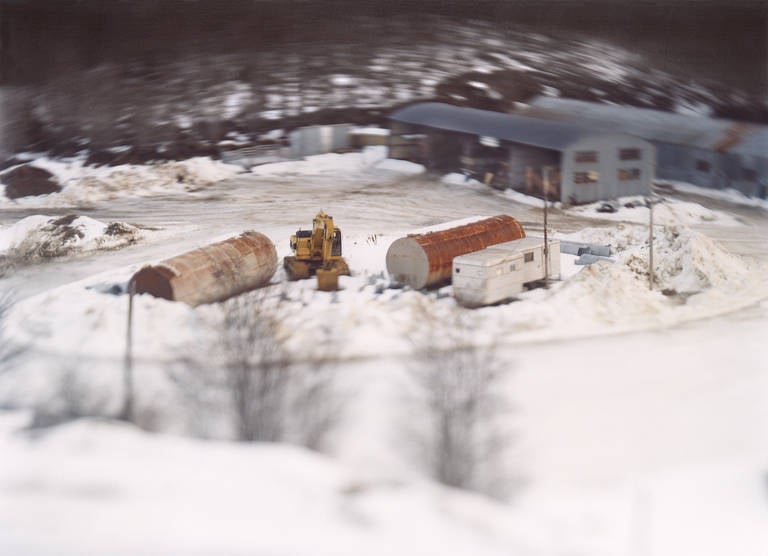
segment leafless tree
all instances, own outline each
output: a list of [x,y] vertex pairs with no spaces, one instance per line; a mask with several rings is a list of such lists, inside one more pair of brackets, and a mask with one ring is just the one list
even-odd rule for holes
[[73,362],[62,366],[57,377],[53,379],[56,383],[50,396],[36,405],[34,409],[32,427],[45,427],[85,417],[105,417],[109,416],[107,396],[99,393],[77,373],[77,363]]
[[7,332],[7,322],[14,303],[13,296],[9,293],[0,293],[0,374],[10,369],[12,364],[24,351],[24,347],[11,342]]
[[214,336],[214,351],[219,352],[219,363],[207,355],[195,354],[182,360],[171,376],[193,405],[207,409],[224,406],[231,417],[235,438],[243,441],[292,442],[317,450],[322,448],[341,413],[341,406],[336,387],[335,372],[336,366],[328,338],[332,333],[320,331],[310,344],[323,349],[307,348],[296,354],[288,344],[291,334],[280,306],[286,296],[269,297],[264,289],[235,297],[221,304],[222,317],[218,332]]
[[502,392],[503,381],[508,377],[508,369],[499,358],[495,344],[478,346],[472,337],[472,329],[467,322],[466,315],[457,310],[449,317],[438,318],[425,306],[421,306],[411,334],[412,358],[409,370],[416,386],[415,398],[424,420],[416,436],[431,475],[440,482],[450,486],[498,494],[508,478],[503,470],[503,460],[512,440],[509,427],[510,408]]
[[305,362],[291,366],[291,380],[289,392],[291,433],[292,441],[313,450],[320,451],[325,447],[329,435],[335,428],[343,414],[343,395],[339,388],[337,377],[338,361],[334,354],[336,343],[330,330],[319,331],[315,346],[311,352],[305,355]]
[[220,337],[223,354],[223,375],[224,385],[230,398],[234,427],[238,439],[244,441],[279,441],[284,437],[286,425],[287,390],[289,381],[289,354],[285,343],[286,337],[281,335],[280,324],[274,314],[264,309],[263,296],[247,294],[230,299],[223,304],[224,315]]

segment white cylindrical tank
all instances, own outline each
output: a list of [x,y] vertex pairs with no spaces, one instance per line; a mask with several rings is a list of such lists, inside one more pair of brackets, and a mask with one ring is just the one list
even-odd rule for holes
[[489,218],[445,230],[423,234],[414,234],[399,239],[392,243],[386,255],[386,265],[389,273],[395,281],[406,284],[415,289],[419,289],[439,286],[450,281],[452,273],[452,261],[457,256],[483,249],[492,245],[525,237],[525,233],[521,224],[511,216],[499,215]]

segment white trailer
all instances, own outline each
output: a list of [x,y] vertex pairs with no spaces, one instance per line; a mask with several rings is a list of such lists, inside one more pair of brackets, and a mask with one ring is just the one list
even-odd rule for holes
[[523,254],[489,247],[485,249],[453,258],[453,273],[452,280],[454,296],[459,303],[468,306],[479,306],[492,304],[508,299],[515,294],[522,291],[524,282],[523,261]]
[[[494,245],[493,247],[513,252],[522,253],[524,257],[524,283],[526,283],[544,279],[545,275],[544,260],[544,239],[541,237],[526,237],[519,239]],[[550,278],[560,278],[560,241],[556,239],[548,239],[549,246],[548,253],[548,273]]]
[[[454,296],[459,303],[468,306],[478,306],[494,304],[511,298],[524,290],[526,284],[545,279],[544,258],[544,238],[527,237],[521,239],[494,245],[488,248],[453,258],[452,280]],[[560,246],[558,240],[549,240],[548,273],[550,278],[560,278]]]

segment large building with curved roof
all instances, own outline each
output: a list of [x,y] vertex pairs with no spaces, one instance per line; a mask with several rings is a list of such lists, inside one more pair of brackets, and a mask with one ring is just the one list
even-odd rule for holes
[[450,172],[463,172],[499,188],[511,188],[542,196],[544,183],[549,183],[548,194],[551,198],[573,203],[584,203],[626,196],[648,194],[654,175],[655,151],[652,143],[627,134],[592,129],[587,126],[561,121],[461,107],[441,103],[425,102],[405,107],[391,113],[390,156],[420,163],[435,171]]
[[663,179],[683,181],[710,188],[734,188],[747,195],[766,198],[768,186],[768,126],[689,115],[669,113],[650,109],[603,104],[541,95],[534,98],[527,107],[521,109],[518,114],[548,122],[583,126],[595,130],[616,130],[646,139],[655,145],[657,153],[656,176]]

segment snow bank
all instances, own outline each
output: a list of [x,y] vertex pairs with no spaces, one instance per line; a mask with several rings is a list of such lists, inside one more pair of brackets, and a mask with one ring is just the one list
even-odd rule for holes
[[0,413],[0,451],[5,455],[0,470],[0,489],[5,494],[0,509],[0,552],[7,554],[157,554],[234,554],[359,555],[423,554],[499,556],[523,550],[508,507],[476,496],[422,482],[369,481],[357,470],[311,452],[283,445],[217,443],[147,434],[125,425],[95,420],[81,420],[32,434],[18,432],[25,425],[22,413]]
[[271,163],[252,167],[251,172],[258,176],[298,176],[303,175],[307,176],[327,174],[357,174],[373,168],[377,168],[389,162],[386,158],[388,150],[386,146],[368,146],[360,152],[339,154],[335,153],[330,153],[308,156],[301,160]]
[[698,186],[685,182],[670,180],[656,180],[655,183],[660,186],[666,186],[671,188],[676,191],[697,195],[703,197],[725,201],[737,205],[759,207],[768,210],[768,200],[751,197],[745,195],[739,191],[734,189],[715,189]]
[[360,127],[351,129],[349,133],[352,135],[367,135],[386,136],[390,136],[390,130],[385,128],[371,127]]
[[[714,223],[725,226],[743,226],[741,222],[734,217],[720,211],[711,210],[696,203],[677,200],[667,198],[655,204],[653,217],[655,224],[670,226],[687,226],[705,223]],[[568,214],[584,217],[627,222],[648,223],[650,217],[648,208],[644,197],[636,196],[632,197],[622,197],[615,201],[616,212],[610,213],[598,212],[598,208],[605,203],[603,201],[574,207],[567,209]]]
[[376,170],[385,170],[397,173],[416,175],[425,172],[425,166],[404,160],[391,159],[387,159],[375,165]]
[[143,236],[138,228],[124,223],[116,223],[106,224],[86,216],[71,215],[62,217],[53,217],[41,215],[34,215],[23,219],[15,224],[0,229],[0,253],[13,260],[24,260],[55,257],[81,252],[103,249],[115,249],[138,241]]
[[[507,189],[502,193],[505,197],[518,203],[539,208],[543,208],[544,200],[537,197],[531,196],[511,189]],[[551,202],[551,206],[559,206],[560,202]]]
[[[657,228],[654,234],[654,273],[661,289],[669,289],[681,293],[696,293],[713,287],[738,289],[739,285],[747,278],[750,268],[747,262],[741,258],[731,254],[715,242],[704,235],[687,228],[668,227],[663,229]],[[642,227],[624,226],[615,229],[609,228],[602,229],[590,228],[565,238],[610,245],[617,254],[618,261],[634,272],[636,276],[646,276],[648,267],[648,231]]]
[[458,173],[450,173],[445,175],[441,178],[441,182],[445,184],[452,185],[482,186],[483,186],[482,182],[475,180],[464,174]]
[[197,157],[182,161],[160,162],[140,165],[96,166],[86,165],[83,157],[57,160],[45,157],[37,157],[29,163],[35,166],[44,169],[52,173],[63,187],[62,192],[38,197],[29,197],[13,201],[4,198],[0,200],[0,206],[32,206],[49,207],[68,206],[127,197],[175,193],[192,191],[231,177],[243,171],[241,167],[213,160],[207,157]]

